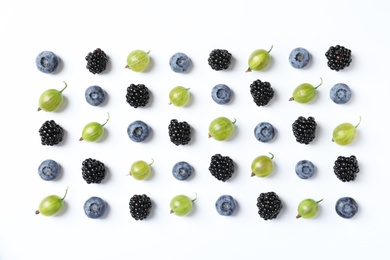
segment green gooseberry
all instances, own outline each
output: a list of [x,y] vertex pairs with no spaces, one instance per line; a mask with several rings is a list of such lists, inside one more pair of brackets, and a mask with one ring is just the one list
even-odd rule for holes
[[38,111],[42,110],[48,112],[53,112],[57,110],[63,103],[64,98],[62,93],[67,87],[67,83],[64,81],[65,86],[61,90],[53,89],[49,89],[43,92],[40,97],[39,100],[39,104]]

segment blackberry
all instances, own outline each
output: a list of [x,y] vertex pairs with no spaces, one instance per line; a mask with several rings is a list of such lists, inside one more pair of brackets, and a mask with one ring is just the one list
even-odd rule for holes
[[106,52],[102,51],[99,47],[92,52],[87,53],[89,54],[84,58],[87,60],[87,64],[86,67],[91,73],[95,74],[99,74],[105,70],[108,60],[108,56],[104,53]]
[[64,132],[62,127],[59,125],[53,120],[46,120],[42,125],[39,130],[39,132],[41,139],[41,144],[51,146],[59,144],[63,139]]
[[220,49],[213,49],[209,55],[208,62],[212,69],[217,71],[224,70],[228,69],[231,63],[232,54],[227,51],[228,50]]
[[354,181],[356,178],[359,171],[359,167],[357,158],[353,154],[349,157],[339,156],[335,162],[333,167],[335,175],[337,176],[337,178],[344,182]]
[[257,199],[258,214],[265,220],[270,220],[276,218],[280,212],[283,207],[283,205],[280,199],[276,193],[274,192],[268,192],[264,193],[260,193],[260,194]]
[[253,98],[253,100],[256,104],[258,106],[263,106],[267,105],[274,95],[274,91],[271,86],[272,85],[268,82],[263,82],[259,79],[254,81],[253,82],[250,86],[250,92]]
[[228,156],[223,156],[220,154],[216,154],[211,157],[210,167],[209,165],[209,170],[212,175],[213,176],[219,180],[224,182],[231,178],[234,172],[234,163],[232,159]]
[[349,66],[352,61],[351,54],[352,53],[350,49],[345,48],[344,46],[336,45],[337,46],[332,46],[326,51],[325,55],[328,61],[327,63],[328,67],[332,70],[338,71],[343,69]]
[[171,142],[178,146],[179,145],[185,145],[189,143],[191,139],[191,127],[186,121],[180,122],[176,119],[172,119],[169,124],[168,129],[169,135]]
[[149,97],[150,97],[149,93],[149,89],[143,84],[130,84],[130,85],[127,89],[126,100],[129,105],[135,108],[140,107],[144,107],[149,101]]
[[147,195],[143,194],[144,195],[139,195],[135,194],[130,198],[129,207],[131,216],[136,220],[141,220],[146,219],[149,215],[152,204],[151,200]]
[[313,141],[315,137],[317,123],[313,117],[308,117],[307,120],[304,116],[299,116],[297,120],[296,119],[292,125],[292,127],[293,133],[295,137],[297,142],[308,145],[311,141]]
[[85,159],[82,163],[82,176],[83,178],[88,184],[93,183],[99,184],[105,177],[106,173],[106,169],[104,164],[98,160],[89,158]]

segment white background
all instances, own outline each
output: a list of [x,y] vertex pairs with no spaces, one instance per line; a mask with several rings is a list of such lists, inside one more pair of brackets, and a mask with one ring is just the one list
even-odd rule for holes
[[[311,258],[322,259],[370,259],[373,255],[386,257],[389,239],[388,202],[389,190],[387,119],[389,91],[388,65],[390,41],[388,35],[390,2],[384,0],[366,1],[253,1],[80,1],[76,3],[45,1],[4,1],[0,4],[1,62],[1,121],[0,242],[0,260],[33,259],[130,259],[135,256],[144,259],[283,259]],[[285,205],[277,219],[265,222],[257,213],[256,200],[259,193],[275,190]],[[357,155],[361,170],[355,183],[343,183],[334,176],[332,168],[337,155]],[[315,117],[318,124],[317,136],[314,142],[306,146],[295,142],[291,129],[292,122],[300,115]],[[236,171],[233,178],[225,183],[217,181],[208,171],[209,158],[216,153],[230,156],[236,162]],[[63,108],[55,113],[37,112],[39,95],[47,88],[63,88],[63,80],[68,83]],[[349,68],[340,72],[331,71],[327,66],[324,54],[329,47],[338,43],[352,49],[353,61]],[[207,138],[209,122],[219,115],[237,119],[235,135],[228,141],[220,142]],[[81,162],[89,157],[101,160],[109,168],[107,177],[101,185],[87,185],[81,177]],[[67,185],[69,190],[64,211],[57,217],[46,217],[34,214],[41,199],[50,194],[63,195]],[[193,129],[193,139],[189,145],[178,147],[169,142],[167,127],[172,117],[190,123]],[[55,147],[41,146],[38,130],[42,123],[52,118],[66,130],[63,144]],[[342,148],[331,142],[333,128],[341,122],[357,123],[362,118],[356,143]],[[130,196],[143,192],[153,199],[153,206],[150,217],[143,222],[131,218],[128,207]],[[144,83],[151,91],[151,102],[146,108],[133,109],[125,101],[126,87],[132,83]],[[256,79],[270,81],[276,95],[267,107],[257,107],[250,96],[249,84]],[[295,87],[304,81],[318,85],[320,77],[325,80],[312,104],[303,105],[288,101]],[[98,143],[78,142],[83,126],[90,121],[104,122],[108,111],[111,116],[104,139]],[[272,63],[266,71],[245,73],[248,57],[255,48],[269,49],[273,44]],[[127,53],[135,49],[150,50],[152,62],[148,71],[139,74],[125,69]],[[62,59],[61,68],[55,75],[45,75],[35,68],[35,58],[42,50],[52,50]],[[110,56],[110,65],[105,74],[93,75],[85,67],[87,53],[99,47]],[[193,197],[198,195],[192,214],[182,218],[169,214],[169,200],[178,193]],[[255,156],[274,153],[275,172],[267,178],[250,177],[250,164]],[[235,57],[229,71],[213,71],[207,64],[208,53],[215,48],[227,49]],[[86,217],[83,211],[83,202],[91,196],[100,196],[108,202],[109,210],[103,219],[93,220]],[[145,143],[133,143],[126,135],[127,124],[137,119],[143,120],[152,127],[152,137]],[[49,158],[57,160],[63,168],[60,178],[52,183],[41,180],[36,172],[40,162]],[[359,212],[352,220],[341,219],[335,212],[334,207],[337,198],[351,195],[359,204]],[[312,53],[312,66],[303,70],[295,69],[288,64],[288,55],[294,47],[304,47]],[[230,194],[236,198],[240,208],[234,216],[224,217],[217,214],[213,203],[221,194]],[[180,108],[168,105],[168,91],[178,85],[189,87],[193,97],[188,107]],[[139,181],[127,176],[131,163],[140,159],[147,161],[154,160],[152,177],[145,181]],[[188,74],[176,74],[168,66],[169,57],[180,50],[192,58],[194,66]],[[103,107],[91,107],[84,99],[84,89],[93,84],[99,85],[108,92],[108,101]],[[211,88],[218,83],[228,84],[235,93],[234,100],[227,106],[216,105],[210,97]],[[297,204],[308,197],[321,200],[319,214],[313,219],[296,219]],[[348,84],[354,93],[347,105],[336,105],[329,98],[329,89],[339,81]],[[277,130],[275,141],[265,144],[256,141],[253,135],[254,126],[261,121],[271,122]],[[171,168],[178,160],[187,160],[195,169],[194,177],[184,183],[172,178]],[[309,180],[301,180],[295,175],[294,166],[301,159],[310,159],[317,167],[316,176]]]

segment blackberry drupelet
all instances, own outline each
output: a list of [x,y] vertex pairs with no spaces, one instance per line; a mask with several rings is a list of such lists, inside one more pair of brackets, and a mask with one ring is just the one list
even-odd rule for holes
[[217,179],[224,182],[230,179],[232,176],[234,172],[234,163],[232,159],[228,156],[223,156],[220,154],[216,154],[211,157],[211,160],[209,168],[210,173]]
[[213,49],[209,55],[208,62],[212,69],[217,71],[224,70],[228,69],[231,63],[232,54],[227,51],[228,50],[220,49]]
[[326,51],[325,55],[328,61],[327,63],[328,67],[332,70],[338,71],[343,69],[349,66],[352,61],[351,54],[352,53],[350,49],[345,48],[344,46],[336,45],[337,46],[332,46]]
[[180,122],[176,119],[172,119],[168,127],[168,131],[171,142],[178,146],[179,145],[185,145],[189,143],[191,139],[191,127],[186,121]]
[[130,85],[127,89],[126,100],[129,105],[135,108],[140,107],[144,107],[149,101],[149,89],[143,84],[130,84]]
[[98,160],[89,158],[85,159],[82,163],[82,176],[85,181],[89,184],[94,183],[99,184],[105,177],[106,173],[106,169],[104,164]]
[[349,157],[339,156],[335,162],[333,169],[334,169],[334,172],[338,179],[339,179],[344,182],[354,181],[356,178],[359,171],[359,167],[357,158],[353,154]]
[[139,195],[135,194],[130,198],[129,207],[131,216],[136,220],[141,220],[146,219],[149,215],[152,204],[151,200],[147,195],[143,194],[144,195]]
[[253,98],[253,100],[256,104],[258,106],[263,106],[267,105],[274,95],[274,91],[271,86],[272,85],[268,82],[262,82],[261,80],[257,79],[250,85],[250,92]]
[[39,132],[41,139],[41,144],[51,146],[59,144],[63,139],[64,132],[62,127],[59,125],[53,120],[46,120],[42,125],[39,130]]
[[87,60],[87,64],[86,67],[91,73],[95,74],[99,74],[105,70],[108,60],[108,56],[104,53],[106,52],[102,51],[99,47],[92,52],[87,53],[89,54],[84,58]]
[[297,142],[308,145],[311,141],[313,141],[315,137],[317,123],[313,117],[308,117],[307,120],[304,116],[299,116],[297,120],[296,119],[292,125],[292,127],[293,133],[295,137]]
[[280,199],[276,193],[274,192],[268,192],[264,193],[260,193],[259,197],[257,199],[258,215],[265,220],[268,220],[275,219],[278,215],[283,207],[283,205]]

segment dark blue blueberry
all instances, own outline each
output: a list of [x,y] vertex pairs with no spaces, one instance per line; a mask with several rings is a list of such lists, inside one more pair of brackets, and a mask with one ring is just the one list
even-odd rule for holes
[[101,218],[104,214],[106,210],[106,206],[107,206],[105,201],[99,197],[90,197],[84,204],[84,211],[87,216],[88,217],[94,219]]
[[223,216],[229,216],[233,214],[237,207],[237,204],[235,200],[232,196],[228,195],[221,195],[217,200],[215,204],[216,209],[218,213],[219,214]]
[[182,181],[188,179],[192,174],[193,170],[192,166],[188,163],[184,161],[179,161],[181,162],[178,162],[173,166],[172,173],[175,178]]
[[293,67],[298,69],[303,68],[309,64],[311,57],[310,53],[304,48],[299,47],[292,50],[289,56],[289,61],[290,63]]
[[350,99],[352,95],[352,94],[351,90],[347,84],[341,83],[336,83],[330,90],[330,96],[331,100],[335,102],[337,104],[343,104],[347,103]]
[[356,201],[353,198],[349,197],[342,197],[337,200],[335,207],[336,212],[340,217],[348,219],[353,217],[358,211],[358,205]]
[[61,168],[59,164],[55,161],[51,159],[46,159],[48,160],[44,160],[39,166],[38,169],[38,173],[41,178],[46,181],[50,181],[56,179],[58,176],[60,172]]
[[258,141],[265,142],[265,143],[270,141],[274,138],[275,134],[275,131],[273,125],[267,122],[262,122],[255,126],[254,133],[255,137]]
[[231,90],[227,85],[223,84],[219,84],[215,86],[214,86],[212,90],[211,95],[212,99],[218,104],[225,104],[229,102],[230,102],[231,99],[233,94]]
[[54,72],[58,67],[59,63],[59,57],[54,53],[50,51],[44,51],[40,53],[39,53],[35,61],[37,67],[41,72],[49,74]]
[[142,142],[146,140],[149,135],[150,131],[150,129],[148,125],[142,121],[141,120],[137,120],[128,125],[127,132],[127,133],[130,139],[135,142]]
[[314,175],[315,171],[315,167],[313,163],[310,161],[306,160],[302,160],[298,162],[295,167],[295,171],[298,177],[302,179],[306,179],[310,178]]
[[93,106],[97,106],[101,105],[104,101],[106,97],[106,93],[100,86],[94,85],[89,87],[88,87],[85,92],[85,98],[87,102],[88,103]]
[[169,62],[171,69],[175,72],[179,73],[183,73],[187,71],[191,65],[192,63],[192,61],[186,54],[179,52],[177,53],[176,53],[171,57]]

